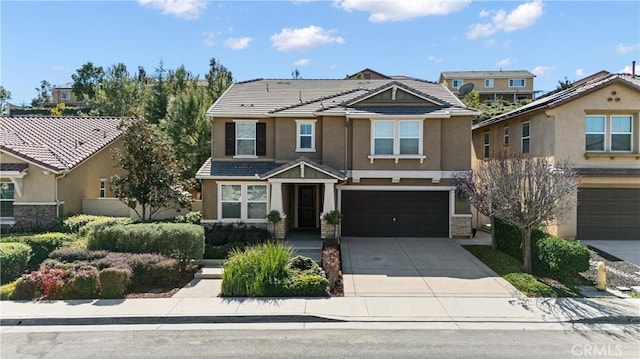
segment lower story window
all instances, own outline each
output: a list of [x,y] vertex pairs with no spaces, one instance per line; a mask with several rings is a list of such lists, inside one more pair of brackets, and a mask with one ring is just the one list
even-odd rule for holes
[[267,185],[235,184],[224,184],[220,186],[220,218],[225,219],[250,220],[265,220],[267,212]]
[[14,183],[1,182],[0,185],[0,217],[5,217],[10,218],[14,217]]

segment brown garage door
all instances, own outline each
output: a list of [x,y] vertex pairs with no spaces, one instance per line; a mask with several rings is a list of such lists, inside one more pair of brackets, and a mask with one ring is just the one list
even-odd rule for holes
[[449,233],[449,193],[444,191],[352,191],[342,191],[341,209],[343,214],[342,229],[342,236],[391,237],[447,237]]
[[578,193],[577,234],[578,239],[583,240],[630,239],[640,240],[640,189],[580,189]]

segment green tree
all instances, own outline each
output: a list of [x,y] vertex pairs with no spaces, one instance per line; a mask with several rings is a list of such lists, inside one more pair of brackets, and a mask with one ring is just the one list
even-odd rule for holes
[[168,84],[166,80],[167,72],[164,67],[164,63],[161,59],[159,65],[155,70],[153,78],[153,85],[148,99],[145,105],[145,112],[147,121],[153,124],[158,124],[165,118],[170,95],[168,89]]
[[300,79],[301,77],[300,71],[296,68],[293,72],[292,70],[292,79]]
[[143,116],[144,112],[144,105],[150,89],[146,85],[146,77],[132,77],[128,71],[126,65],[119,63],[108,68],[103,79],[95,88],[95,94],[93,98],[89,100],[92,115],[108,116],[133,117]]
[[52,103],[52,99],[51,94],[54,86],[45,80],[41,80],[39,88],[35,88],[37,92],[37,97],[33,98],[31,102],[31,106],[34,107],[44,106],[48,105]]
[[115,195],[129,207],[133,209],[143,222],[150,221],[163,208],[191,208],[190,194],[184,189],[190,185],[180,178],[181,165],[174,155],[174,151],[154,126],[141,119],[130,119],[121,125],[124,130],[123,138],[124,142],[124,149],[114,149],[113,158],[125,172],[123,176],[118,175],[111,177],[111,188]]
[[556,89],[557,91],[561,91],[572,87],[572,82],[566,77],[565,76],[564,80],[559,80]]
[[12,97],[12,96],[11,92],[7,90],[2,86],[0,84],[0,113],[3,114],[5,113],[7,103]]
[[97,86],[101,83],[105,75],[103,68],[100,66],[95,66],[92,62],[88,62],[76,70],[76,74],[72,74],[73,85],[72,90],[75,96],[79,99],[88,102],[94,98]]
[[225,67],[219,63],[217,61],[215,58],[210,58],[210,67],[208,72],[205,77],[207,81],[208,94],[210,98],[211,104],[217,100],[227,88],[231,85],[233,81],[233,77],[231,72]]
[[210,144],[211,132],[211,125],[206,116],[206,112],[211,103],[206,88],[191,86],[173,97],[169,104],[166,116],[161,123],[161,128],[168,137],[176,156],[185,165],[181,175],[184,180],[194,178],[197,170],[211,154]]
[[479,108],[481,104],[480,100],[480,96],[479,92],[475,91],[472,91],[466,95],[464,97],[462,100],[464,104],[468,107],[472,108],[477,109]]

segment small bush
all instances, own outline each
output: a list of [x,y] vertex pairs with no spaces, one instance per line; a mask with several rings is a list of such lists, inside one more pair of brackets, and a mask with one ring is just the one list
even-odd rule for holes
[[285,284],[286,288],[286,296],[327,296],[328,294],[329,281],[321,275],[315,274],[304,274],[302,275],[294,276]]
[[92,250],[105,250],[119,252],[142,253],[155,253],[169,256],[179,261],[183,271],[190,260],[199,260],[203,258],[204,244],[204,231],[202,226],[190,224],[174,223],[142,223],[140,224],[126,225],[118,224],[106,227],[96,227],[89,235],[87,247]]
[[320,268],[315,261],[308,257],[298,255],[292,258],[290,262],[290,266],[291,268],[306,272],[313,274],[321,274]]
[[332,291],[336,290],[339,286],[341,282],[342,278],[341,265],[340,253],[338,249],[331,247],[325,247],[322,252],[322,265],[329,283],[330,290]]
[[90,222],[100,218],[100,216],[92,215],[81,214],[73,216],[64,219],[63,223],[65,231],[69,233],[79,233],[81,227]]
[[98,259],[103,258],[110,252],[106,251],[91,251],[86,249],[76,248],[66,247],[68,248],[63,248],[53,251],[49,256],[50,259],[54,259],[63,262],[90,261]]
[[113,225],[114,224],[128,224],[132,223],[131,219],[124,217],[118,217],[102,216],[81,214],[66,218],[63,222],[64,223],[63,227],[66,232],[78,234],[82,236],[86,236],[92,230],[97,227]]
[[100,292],[99,294],[100,298],[110,299],[117,298],[123,298],[126,290],[130,284],[132,275],[131,269],[110,267],[102,270],[99,273]]
[[94,267],[88,265],[84,265],[75,269],[70,278],[66,280],[61,291],[61,297],[64,299],[94,299],[99,291],[98,270]]
[[84,237],[90,233],[98,228],[101,228],[118,224],[126,225],[132,223],[132,220],[130,218],[120,217],[99,217],[94,220],[87,223],[80,227],[79,231],[79,235]]
[[573,279],[578,277],[579,273],[589,269],[589,264],[590,254],[588,248],[576,241],[571,241],[553,236],[549,236],[537,242],[537,254],[540,270],[545,273],[557,279]]
[[269,242],[270,234],[268,230],[264,228],[253,226],[248,226],[242,223],[240,224],[216,224],[206,227],[205,232],[205,246],[220,246],[230,243],[259,244]]
[[43,266],[37,271],[33,271],[29,274],[23,275],[16,283],[16,288],[13,295],[14,299],[23,300],[27,300],[39,298],[54,299],[61,299],[61,293],[66,281],[70,275],[70,271],[62,268],[54,268],[47,266]]
[[201,212],[197,211],[193,212],[190,212],[183,216],[177,216],[174,221],[175,223],[179,223],[200,224],[201,220],[202,217]]
[[[496,244],[498,249],[516,259],[523,261],[522,244],[522,240],[520,230],[515,226],[509,224],[498,219],[495,219],[495,227]],[[536,247],[535,243],[539,240],[547,236],[547,234],[541,229],[533,229],[531,235],[532,252],[535,252]],[[532,254],[532,258],[535,258],[535,253]]]
[[0,273],[1,283],[7,283],[12,281],[19,277],[27,267],[28,262],[31,257],[32,250],[28,245],[21,243],[0,243]]
[[9,300],[13,299],[13,294],[15,290],[16,286],[16,281],[0,286],[0,300]]
[[64,233],[51,232],[42,234],[15,236],[11,236],[2,238],[1,242],[17,242],[27,244],[32,250],[32,255],[28,264],[29,268],[35,269],[48,257],[51,252],[64,246],[70,245],[78,239],[75,235]]

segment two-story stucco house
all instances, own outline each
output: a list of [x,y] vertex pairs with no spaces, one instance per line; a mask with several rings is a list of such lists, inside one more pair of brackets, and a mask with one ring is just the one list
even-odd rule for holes
[[52,89],[52,100],[53,104],[58,104],[63,103],[67,105],[77,106],[82,107],[87,105],[84,101],[80,101],[75,95],[72,90],[73,86],[73,83],[65,83],[57,86]]
[[234,83],[206,112],[212,123],[212,156],[200,169],[195,177],[202,182],[203,202],[203,223],[240,222],[264,225],[268,211],[277,210],[285,217],[277,231],[281,237],[288,229],[314,229],[328,237],[327,226],[321,218],[324,213],[337,209],[343,213],[341,236],[379,236],[430,237],[468,236],[470,232],[470,204],[455,195],[455,175],[471,168],[471,118],[478,113],[467,108],[443,85],[425,81],[381,79],[373,80],[260,80]]
[[[120,118],[92,117],[0,117],[0,201],[1,207],[0,224],[7,226],[18,225],[25,229],[43,229],[60,215],[83,213],[129,216],[129,209],[114,197],[108,185],[111,176],[122,171],[119,167],[115,169],[110,149],[121,146]],[[91,200],[96,204],[101,200],[107,200],[116,206],[102,205],[96,212],[89,207]]]
[[534,82],[535,74],[525,70],[505,71],[499,70],[497,71],[453,71],[441,72],[439,79],[439,83],[443,84],[453,92],[457,94],[464,85],[473,84],[473,90],[479,93],[481,101],[495,101],[499,100],[516,103],[516,102],[532,100],[536,92],[534,89]]
[[505,150],[562,160],[569,160],[580,174],[576,206],[565,223],[548,227],[549,232],[560,236],[582,240],[597,239],[640,239],[640,77],[627,74],[604,74],[587,80],[575,82],[571,88],[543,97],[515,110],[473,125],[473,139],[474,161],[481,161],[497,151]]

